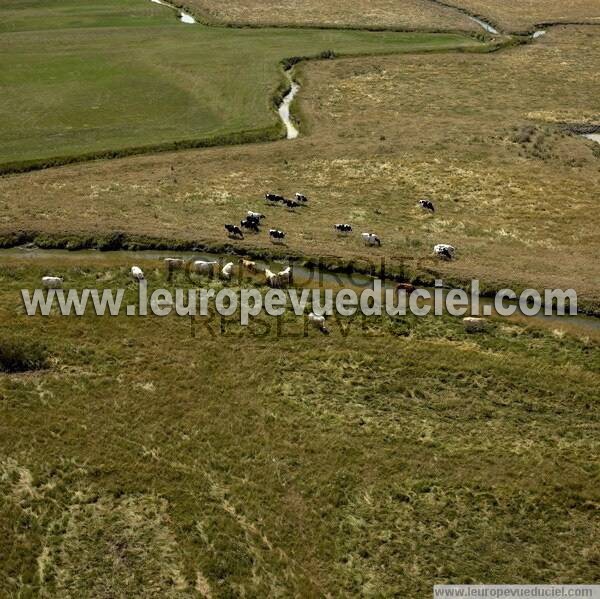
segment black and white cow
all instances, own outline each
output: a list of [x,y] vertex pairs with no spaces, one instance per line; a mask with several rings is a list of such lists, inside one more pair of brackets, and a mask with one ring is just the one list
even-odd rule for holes
[[269,234],[271,240],[278,243],[283,242],[284,238],[285,238],[286,234],[282,231],[274,229],[270,229]]
[[295,195],[296,201],[304,203],[308,202],[308,197],[303,194],[296,192]]
[[434,203],[429,200],[423,199],[419,201],[419,204],[422,209],[430,212],[433,213],[435,212],[435,208]]
[[454,259],[456,250],[453,246],[446,244],[438,244],[434,246],[434,254],[440,258],[449,261]]
[[293,200],[283,198],[283,202],[286,207],[291,209],[299,207],[300,205],[299,203]]
[[258,222],[266,217],[263,214],[251,211],[247,211],[247,218],[252,219]]
[[229,236],[234,238],[238,238],[245,239],[241,230],[237,225],[231,224],[225,224],[224,226],[227,231]]
[[282,196],[277,194],[267,193],[265,195],[265,199],[270,202],[274,203],[283,202],[285,198]]
[[241,227],[245,229],[249,230],[255,233],[259,233],[260,231],[258,222],[248,217],[247,219],[240,221]]
[[337,233],[346,235],[352,232],[352,228],[351,225],[347,224],[335,224],[334,227]]

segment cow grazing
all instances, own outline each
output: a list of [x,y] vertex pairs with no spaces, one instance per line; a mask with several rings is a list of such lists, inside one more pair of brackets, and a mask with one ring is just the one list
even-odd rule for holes
[[224,226],[228,233],[228,237],[236,238],[245,239],[241,230],[237,225],[229,224],[225,224]]
[[286,235],[283,231],[278,230],[274,229],[270,229],[269,234],[271,241],[279,243],[282,243]]
[[249,230],[255,233],[259,233],[260,231],[259,227],[258,222],[249,218],[245,219],[240,222],[242,228]]
[[43,287],[50,289],[58,289],[62,288],[64,280],[63,278],[55,276],[45,276],[41,279]]
[[287,208],[293,209],[299,207],[300,205],[299,203],[293,200],[285,199],[285,197],[282,201]]
[[308,197],[303,194],[299,193],[295,193],[295,195],[296,201],[304,203],[307,203],[308,201]]
[[184,268],[186,263],[185,259],[177,258],[165,258],[164,261],[166,267],[169,272],[175,270],[180,270]]
[[249,272],[253,273],[257,273],[258,271],[258,267],[255,261],[245,260],[242,260],[242,267]]
[[434,246],[434,254],[441,259],[448,261],[453,260],[455,256],[456,249],[452,246],[447,244],[438,244]]
[[233,272],[235,266],[233,262],[229,262],[222,268],[221,273],[222,277],[228,280],[232,278]]
[[278,277],[276,273],[272,272],[269,268],[265,268],[265,276],[267,285],[274,288],[278,287]]
[[215,261],[205,261],[199,260],[193,262],[190,267],[190,272],[198,274],[213,274],[215,270],[219,263]]
[[339,234],[347,235],[352,232],[352,228],[351,225],[347,224],[335,224],[334,227],[335,231]]
[[366,245],[371,246],[376,246],[380,247],[381,246],[381,242],[380,238],[376,235],[371,233],[362,233],[361,237]]
[[266,281],[269,286],[273,288],[281,288],[291,284],[292,280],[292,269],[289,265],[286,269],[277,273],[272,272],[270,269],[266,268],[265,273]]
[[423,199],[419,201],[419,204],[422,209],[427,211],[433,213],[435,212],[435,208],[434,203],[429,200]]
[[143,281],[145,279],[144,274],[141,268],[137,266],[132,266],[131,271],[131,275],[133,279],[139,282],[139,281]]
[[283,270],[278,273],[278,277],[281,285],[279,286],[283,286],[290,285],[293,281],[293,276],[292,267],[288,266]]
[[329,330],[325,327],[326,320],[325,316],[314,314],[312,311],[308,316],[308,321],[315,327],[325,334],[329,334]]
[[267,193],[265,195],[265,199],[270,202],[275,203],[282,202],[285,198],[282,196],[277,194]]
[[265,215],[255,212],[251,211],[247,211],[247,218],[249,218],[259,222],[265,218]]

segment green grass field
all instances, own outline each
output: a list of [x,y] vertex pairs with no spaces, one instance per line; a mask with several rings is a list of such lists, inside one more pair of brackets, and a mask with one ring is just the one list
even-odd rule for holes
[[291,56],[314,56],[330,49],[340,54],[386,53],[436,50],[477,45],[477,40],[454,34],[410,34],[320,30],[216,28],[179,23],[173,10],[144,0],[101,0],[86,7],[71,1],[57,10],[49,2],[5,3],[0,8],[0,51],[4,59],[0,76],[3,98],[0,108],[0,164],[123,150],[182,141],[221,139],[244,132],[253,132],[252,139],[268,139],[282,135],[282,129],[272,105],[273,94],[282,83],[279,61]]
[[[467,335],[459,318],[370,320],[365,330],[356,320],[345,338],[334,322],[329,338],[313,330],[304,338],[301,318],[284,318],[281,335],[254,325],[256,337],[230,322],[220,336],[218,321],[196,325],[194,338],[187,318],[25,317],[19,313],[19,288],[34,288],[43,273],[63,274],[69,288],[126,286],[128,302],[137,294],[125,264],[106,258],[90,267],[84,259],[28,266],[14,258],[0,268],[0,348],[15,342],[39,359],[39,344],[47,353],[45,369],[0,376],[0,585],[5,596],[36,597],[387,597],[426,598],[434,583],[479,581],[490,583],[588,583],[597,580],[600,555],[598,509],[598,393],[600,369],[598,340],[527,328],[511,322],[497,322],[486,335]],[[152,289],[165,283],[159,262],[141,262]],[[180,276],[169,285],[188,286]]]

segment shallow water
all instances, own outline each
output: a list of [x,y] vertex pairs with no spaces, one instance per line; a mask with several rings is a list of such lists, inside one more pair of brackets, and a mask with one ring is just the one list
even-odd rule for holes
[[187,14],[183,12],[180,13],[180,21],[186,24],[195,24],[196,22],[194,18],[190,15]]
[[290,115],[290,106],[293,100],[300,89],[300,85],[292,80],[290,75],[288,75],[291,84],[291,88],[287,95],[284,97],[282,102],[278,109],[278,113],[286,128],[286,135],[287,139],[296,139],[299,135],[299,131],[291,120]]
[[539,30],[535,32],[532,34],[533,39],[537,39],[545,35],[547,31],[543,30]]
[[[26,247],[19,247],[0,250],[0,260],[10,258],[42,264],[46,261],[56,264],[57,258],[68,267],[70,262],[79,266],[83,261],[86,265],[93,266],[95,262],[114,264],[114,266],[129,266],[137,264],[145,268],[165,269],[163,259],[170,257],[191,260],[219,261],[220,267],[231,261],[237,263],[240,257],[229,254],[220,254],[198,251],[175,252],[158,250],[147,250],[137,251],[123,250],[102,252],[97,250],[48,250]],[[366,289],[373,289],[374,277],[357,273],[336,273],[315,267],[309,268],[293,263],[293,288],[316,288],[337,290],[352,289],[358,293]],[[585,315],[561,316],[540,314],[532,317],[528,317],[517,311],[513,317],[504,317],[503,320],[534,324],[545,328],[575,332],[581,334],[600,334],[600,318]],[[266,267],[275,272],[282,270],[289,264],[279,260],[267,261],[256,260],[257,267],[262,271]],[[391,280],[383,280],[382,289],[394,289],[398,282]],[[479,297],[480,305],[493,307],[493,298]],[[264,279],[261,273],[247,277],[258,282]],[[426,288],[433,297],[434,289]],[[442,290],[444,297],[449,290]],[[505,302],[510,305],[515,302]]]
[[469,16],[470,19],[480,25],[483,29],[489,33],[495,34],[499,34],[499,31],[495,29],[492,25],[478,18],[473,16]]
[[182,23],[189,24],[195,24],[196,20],[190,15],[182,11],[176,7],[168,3],[161,0],[151,0],[151,2],[168,7],[179,12],[179,18]]

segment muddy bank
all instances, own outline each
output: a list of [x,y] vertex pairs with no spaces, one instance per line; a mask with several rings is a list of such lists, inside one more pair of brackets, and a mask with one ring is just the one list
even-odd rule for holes
[[[432,260],[423,258],[423,262],[413,256],[400,257],[391,262],[382,257],[370,259],[344,259],[334,256],[313,256],[292,250],[283,245],[266,248],[248,247],[239,242],[204,242],[200,240],[165,238],[137,235],[120,232],[88,235],[79,233],[49,234],[32,231],[21,231],[0,235],[0,256],[7,256],[16,251],[66,250],[65,256],[77,254],[81,250],[91,250],[90,255],[102,255],[108,252],[122,251],[133,252],[159,252],[170,255],[174,252],[185,252],[195,255],[230,257],[234,256],[269,262],[292,264],[319,272],[330,274],[363,275],[373,278],[387,279],[393,283],[408,282],[421,287],[433,287],[436,279],[443,279],[445,287],[469,290],[472,279],[448,274],[441,274],[433,265]],[[501,289],[509,288],[519,294],[531,285],[509,281],[480,281],[480,295],[484,298],[493,296]],[[580,297],[578,303],[579,313],[594,317],[600,317],[600,305],[598,301]]]
[[[182,258],[189,262],[195,260],[216,261],[219,265],[219,269],[231,260],[231,254],[210,252],[196,248],[192,251],[124,250],[101,252],[94,250],[46,250],[30,246],[21,246],[16,248],[0,250],[0,259],[12,257],[30,263],[41,264],[59,261],[68,269],[69,263],[79,266],[83,260],[87,266],[93,266],[95,262],[105,267],[107,262],[116,266],[138,264],[146,268],[164,268],[164,259],[168,257],[175,258]],[[382,294],[374,301],[378,304],[384,301],[385,290],[395,289],[397,281],[384,272],[371,275],[354,272],[333,272],[308,261],[293,264],[293,288],[313,288],[338,290],[343,289],[353,289],[358,294],[367,289],[373,289],[375,278],[382,279]],[[518,320],[524,323],[547,328],[596,334],[600,332],[600,318],[582,314],[574,316],[561,316],[540,314],[533,316],[526,316],[518,310],[512,317],[499,317],[510,321]],[[259,284],[265,284],[263,273],[266,267],[277,273],[290,263],[289,259],[271,259],[256,260],[257,274],[252,274],[239,270],[237,283],[241,285],[247,277]],[[490,307],[489,316],[497,316],[493,307],[493,299],[487,295],[481,295],[478,301],[482,308]],[[427,289],[433,298],[436,289],[430,285],[416,283],[418,287]],[[518,306],[516,301],[506,301],[504,304]],[[442,298],[448,294],[448,287],[442,290]]]

